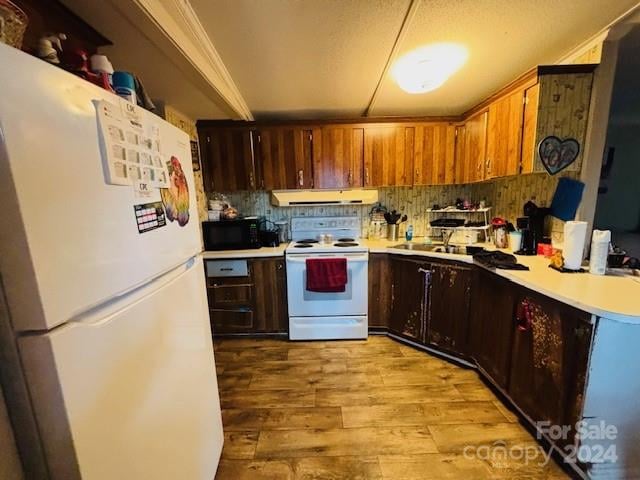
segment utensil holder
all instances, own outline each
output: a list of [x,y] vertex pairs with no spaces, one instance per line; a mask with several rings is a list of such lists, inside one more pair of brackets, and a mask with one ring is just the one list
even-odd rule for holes
[[388,224],[387,227],[387,239],[392,241],[396,241],[398,240],[398,236],[399,226],[396,224]]

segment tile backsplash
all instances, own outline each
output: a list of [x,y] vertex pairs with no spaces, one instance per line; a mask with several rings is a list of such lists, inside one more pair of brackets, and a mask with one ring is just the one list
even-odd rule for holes
[[[396,210],[409,217],[406,225],[413,224],[416,237],[424,235],[427,219],[426,210],[436,204],[443,206],[454,204],[457,198],[467,199],[473,202],[485,201],[487,205],[492,207],[490,218],[497,216],[505,218],[515,223],[516,217],[521,216],[524,203],[531,199],[540,206],[549,206],[551,202],[560,174],[553,177],[545,173],[538,173],[497,179],[474,184],[458,185],[402,187],[387,187],[379,188],[379,202],[390,210]],[[326,216],[355,215],[361,217],[363,228],[362,236],[366,236],[368,227],[371,205],[360,206],[274,207],[270,202],[270,193],[263,191],[251,192],[245,191],[226,194],[231,204],[245,215],[261,215],[272,221],[287,219],[297,216]],[[577,179],[578,173],[567,173],[563,174]]]

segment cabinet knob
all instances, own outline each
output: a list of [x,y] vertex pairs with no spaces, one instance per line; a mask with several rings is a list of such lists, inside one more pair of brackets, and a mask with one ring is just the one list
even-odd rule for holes
[[351,186],[352,186],[352,171],[350,168],[348,175],[348,185]]
[[298,172],[298,182],[300,187],[303,187],[304,185],[304,173],[302,169],[301,168]]
[[365,184],[368,185],[370,184],[369,167],[365,167]]

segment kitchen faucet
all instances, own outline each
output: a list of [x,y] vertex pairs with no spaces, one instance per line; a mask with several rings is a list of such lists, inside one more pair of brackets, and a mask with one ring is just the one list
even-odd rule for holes
[[452,229],[443,229],[442,231],[442,235],[443,245],[446,251],[447,250],[448,250],[450,239],[454,232],[454,230]]

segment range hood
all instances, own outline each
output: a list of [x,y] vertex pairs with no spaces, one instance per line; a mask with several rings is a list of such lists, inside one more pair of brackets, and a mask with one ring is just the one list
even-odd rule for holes
[[309,206],[351,205],[364,205],[376,203],[378,200],[378,191],[374,189],[353,189],[349,190],[286,190],[272,191],[271,196],[271,204],[275,206],[284,207]]

